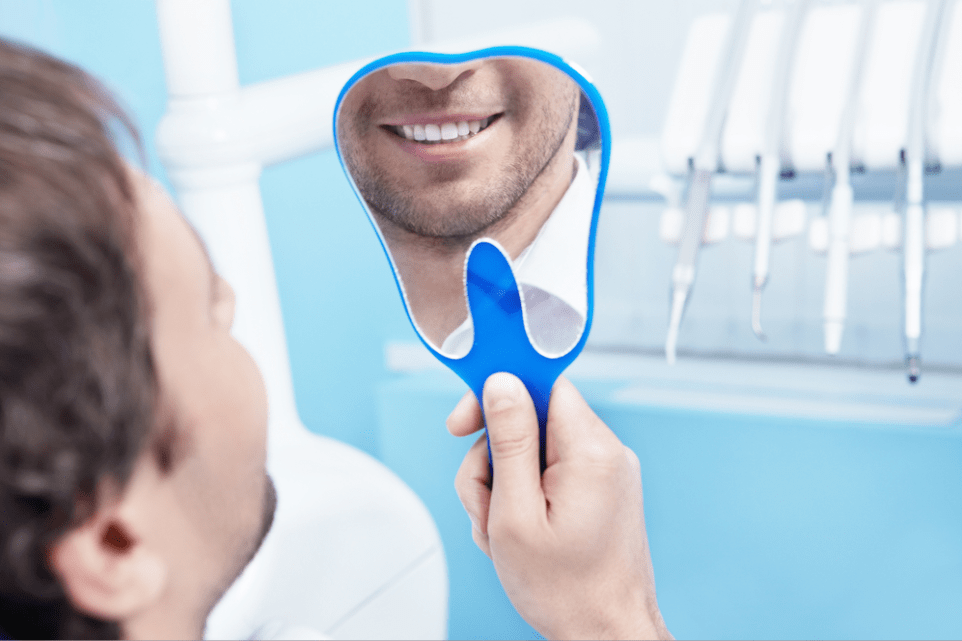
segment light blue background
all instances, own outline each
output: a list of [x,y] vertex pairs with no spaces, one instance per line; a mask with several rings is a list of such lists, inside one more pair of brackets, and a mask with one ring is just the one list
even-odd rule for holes
[[[661,611],[676,638],[853,638],[858,639],[961,638],[962,622],[962,426],[932,428],[747,416],[645,407],[618,401],[613,393],[632,381],[615,377],[605,382],[573,379],[593,409],[641,459],[646,521]],[[500,589],[490,562],[469,539],[470,525],[448,483],[470,443],[455,441],[437,429],[463,392],[463,383],[447,372],[426,372],[381,385],[379,398],[384,459],[423,498],[436,517],[449,559],[452,607],[451,638],[535,638],[536,633],[519,618]]]
[[[962,442],[958,428],[899,428],[648,409],[614,402],[610,391],[625,381],[580,385],[594,408],[640,456],[644,472],[647,522],[662,609],[671,630],[680,637],[870,637],[962,637]],[[466,388],[452,374],[432,372],[404,377],[385,372],[382,352],[385,340],[414,340],[381,250],[340,169],[332,150],[266,170],[262,184],[288,339],[299,411],[309,429],[346,441],[384,460],[418,492],[434,515],[445,542],[451,573],[450,635],[454,638],[532,637],[534,633],[508,604],[490,564],[470,540],[470,527],[453,491],[451,479],[469,443],[446,435],[442,421]],[[120,95],[141,128],[154,174],[163,177],[152,140],[166,100],[153,1],[145,0],[0,0],[0,33],[26,40],[83,66],[105,80]],[[234,0],[233,5],[241,80],[247,83],[397,49],[409,43],[406,1]],[[659,124],[649,117],[643,127],[655,131]],[[624,124],[613,120],[615,136]],[[642,3],[629,3],[636,15]]]

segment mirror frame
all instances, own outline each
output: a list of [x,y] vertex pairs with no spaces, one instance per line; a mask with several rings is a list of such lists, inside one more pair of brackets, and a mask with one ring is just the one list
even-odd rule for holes
[[[461,378],[480,401],[487,378],[496,372],[508,372],[515,375],[524,383],[534,404],[539,423],[541,471],[546,468],[546,427],[551,390],[558,377],[582,351],[589,335],[594,315],[594,259],[598,220],[610,161],[611,139],[609,118],[600,94],[584,72],[559,56],[537,49],[515,46],[489,47],[461,54],[448,54],[413,51],[385,56],[365,65],[350,78],[340,92],[335,106],[333,123],[335,147],[340,164],[381,244],[390,265],[408,319],[422,343],[437,359]],[[479,237],[465,254],[464,285],[467,304],[475,327],[474,342],[467,354],[455,358],[446,356],[433,347],[420,330],[409,307],[404,287],[385,239],[346,165],[338,143],[337,121],[343,99],[362,77],[390,65],[404,63],[457,64],[480,58],[522,57],[543,62],[564,72],[577,83],[596,115],[601,145],[600,164],[589,232],[586,263],[587,314],[581,336],[568,352],[557,356],[546,356],[535,345],[528,333],[526,319],[520,328],[507,321],[508,316],[488,318],[494,325],[484,329],[474,316],[469,279],[470,263],[497,277],[510,274],[516,293],[521,294],[510,257],[494,239]]]
[[[589,234],[586,271],[587,301],[587,313],[583,330],[579,339],[566,353],[556,357],[542,356],[547,360],[557,361],[562,371],[582,350],[591,330],[594,308],[594,255],[597,226],[610,159],[611,143],[610,124],[605,106],[599,92],[583,70],[555,54],[537,49],[519,46],[498,46],[457,54],[422,51],[406,51],[381,57],[365,65],[351,77],[340,91],[335,105],[333,123],[335,148],[341,166],[350,183],[355,194],[376,234],[388,260],[407,316],[419,339],[435,357],[464,378],[458,366],[474,349],[474,345],[466,355],[454,358],[446,356],[432,346],[419,329],[410,310],[404,288],[384,237],[347,168],[338,143],[337,129],[336,125],[342,102],[347,94],[361,78],[380,69],[396,64],[411,63],[455,64],[481,58],[508,57],[522,57],[547,63],[565,73],[575,81],[588,99],[597,118],[601,143],[601,160]],[[471,250],[467,250],[465,258],[466,263]]]

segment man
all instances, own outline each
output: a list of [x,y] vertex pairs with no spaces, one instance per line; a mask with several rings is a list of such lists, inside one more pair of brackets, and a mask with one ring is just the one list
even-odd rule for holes
[[250,559],[269,528],[274,509],[274,491],[265,469],[267,405],[260,375],[247,353],[230,335],[234,299],[230,287],[214,274],[199,241],[161,189],[125,164],[110,141],[110,126],[124,118],[100,86],[79,70],[35,52],[0,44],[0,239],[0,504],[3,516],[0,528],[0,629],[12,636],[199,638],[208,612]]
[[396,64],[376,71],[359,80],[346,95],[337,117],[338,143],[342,156],[384,239],[418,330],[446,357],[465,356],[473,342],[473,328],[467,314],[463,278],[465,253],[476,239],[487,236],[499,242],[512,259],[526,309],[529,334],[537,347],[553,357],[568,352],[581,336],[587,313],[586,274],[587,246],[597,180],[597,167],[588,167],[583,138],[579,146],[579,124],[589,121],[597,129],[595,116],[576,83],[562,71],[544,62],[520,57],[498,57],[457,64]]
[[[96,81],[77,69],[38,52],[0,41],[0,511],[0,632],[12,638],[200,638],[210,610],[254,554],[270,526],[276,500],[265,466],[267,400],[256,365],[230,334],[234,302],[231,288],[215,274],[201,242],[160,187],[121,159],[109,135],[112,127],[127,120]],[[491,556],[519,611],[546,634],[562,636],[666,636],[657,611],[644,531],[637,461],[593,415],[570,384],[559,382],[549,421],[549,467],[542,482],[527,455],[538,431],[532,407],[512,377],[493,376],[484,397],[499,480],[488,492],[477,446],[467,458],[459,485],[467,508],[477,523],[476,539]],[[468,399],[451,416],[452,431],[465,435],[477,427],[479,413]]]

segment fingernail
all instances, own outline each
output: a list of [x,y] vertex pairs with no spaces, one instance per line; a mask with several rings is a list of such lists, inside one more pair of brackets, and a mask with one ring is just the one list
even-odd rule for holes
[[495,412],[516,405],[520,400],[523,386],[517,378],[507,373],[496,373],[486,380],[484,391],[484,403],[487,411]]

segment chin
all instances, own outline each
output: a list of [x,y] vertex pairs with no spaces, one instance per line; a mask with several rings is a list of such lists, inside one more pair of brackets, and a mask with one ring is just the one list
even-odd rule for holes
[[272,526],[276,509],[277,500],[275,487],[270,476],[265,474],[265,488],[260,519],[244,550],[237,550],[238,554],[233,557],[231,566],[224,572],[222,580],[211,590],[207,605],[205,619],[209,616],[217,604],[255,557],[267,536]]
[[252,549],[247,560],[246,566],[254,556],[260,548],[271,529],[275,516],[277,504],[277,497],[276,488],[271,477],[265,471],[265,485],[263,503],[261,515],[260,527]]

